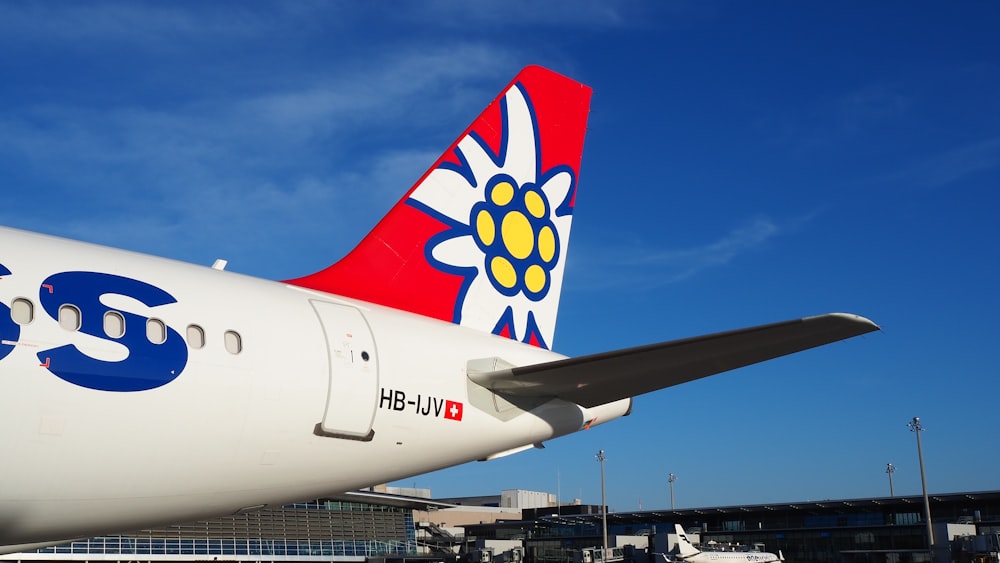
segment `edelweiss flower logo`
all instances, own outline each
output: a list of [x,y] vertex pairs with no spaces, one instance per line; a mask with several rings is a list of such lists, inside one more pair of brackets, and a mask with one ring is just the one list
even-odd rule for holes
[[543,192],[530,183],[519,187],[514,179],[504,174],[499,174],[490,179],[486,189],[486,200],[473,205],[469,225],[475,225],[472,235],[478,247],[485,255],[485,272],[497,291],[509,297],[522,292],[530,299],[536,301],[546,297],[552,270],[556,263],[559,247],[554,224],[549,215],[549,206]]
[[448,224],[449,228],[430,240],[427,253],[428,262],[436,268],[466,278],[456,304],[454,322],[548,347],[551,343],[564,265],[564,244],[568,237],[571,220],[570,201],[576,177],[569,166],[557,166],[545,171],[540,170],[540,141],[531,102],[519,84],[506,93],[501,106],[503,129],[500,149],[498,155],[473,132],[461,139],[454,151],[462,165],[446,163],[434,170],[410,195],[410,200]]

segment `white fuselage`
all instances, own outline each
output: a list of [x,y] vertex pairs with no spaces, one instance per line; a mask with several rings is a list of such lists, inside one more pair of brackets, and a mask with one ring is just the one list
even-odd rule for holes
[[[595,417],[602,423],[627,413],[629,399],[589,409],[560,400],[496,407],[491,393],[470,383],[466,376],[469,359],[497,358],[516,366],[563,358],[549,351],[422,316],[209,268],[9,229],[0,229],[0,264],[11,273],[0,278],[0,317],[8,315],[15,300],[33,305],[33,319],[25,324],[0,324],[4,346],[0,360],[0,447],[4,451],[0,482],[0,546],[95,535],[312,498],[371,485],[482,458],[579,430]],[[130,386],[144,387],[145,370],[168,381],[145,390],[101,390],[102,371],[126,367],[131,362],[143,366]],[[122,314],[126,339],[96,333],[93,322],[111,312]],[[63,328],[56,318],[63,299],[80,312],[82,329]],[[156,330],[146,337],[148,319],[160,320],[168,330],[167,343],[134,340],[140,335],[157,342]],[[188,329],[193,325],[205,333],[204,347],[194,347]],[[150,301],[151,287],[170,296],[174,302]],[[239,354],[227,350],[226,339],[238,338]],[[73,293],[59,292],[73,282]]]
[[780,561],[779,557],[773,553],[750,551],[743,552],[739,551],[702,551],[697,554],[680,559],[687,563],[711,563],[715,562],[724,563],[768,563]]

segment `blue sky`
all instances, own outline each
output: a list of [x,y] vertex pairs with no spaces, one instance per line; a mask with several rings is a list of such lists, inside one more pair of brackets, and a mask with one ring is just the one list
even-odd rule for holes
[[686,507],[888,495],[887,463],[894,463],[897,494],[920,493],[916,446],[905,422],[921,416],[928,486],[932,492],[999,489],[995,404],[1000,388],[996,356],[1000,169],[1000,6],[995,2],[722,2],[693,0],[657,2],[417,2],[179,3],[153,2],[5,2],[0,5],[0,223],[206,264],[224,256],[232,270],[279,280],[304,275],[335,261],[357,242],[523,65],[541,64],[589,84],[594,92],[555,350],[578,355],[834,311],[856,312],[877,321],[883,332],[639,397],[629,418],[548,443],[546,449],[403,480],[400,485],[432,488],[436,496],[487,494],[510,488],[545,490],[596,504],[601,500],[596,451],[606,449],[609,505],[616,510],[669,507],[667,473],[677,473],[675,504]]

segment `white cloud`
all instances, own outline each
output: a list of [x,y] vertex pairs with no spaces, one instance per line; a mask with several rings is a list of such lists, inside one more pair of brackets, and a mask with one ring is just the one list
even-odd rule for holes
[[914,163],[890,175],[883,180],[896,184],[905,184],[909,187],[940,188],[954,184],[972,175],[1000,167],[1000,137],[992,137],[949,149],[927,157],[918,163]]
[[[479,13],[458,4],[399,5],[396,11],[322,2],[285,5],[242,3],[224,5],[106,2],[79,4],[69,2],[0,4],[0,44],[43,54],[40,67],[52,75],[42,79],[28,71],[0,96],[0,161],[12,163],[0,173],[0,181],[13,193],[0,213],[0,223],[183,258],[211,247],[239,262],[233,252],[251,254],[297,237],[321,242],[343,234],[350,244],[397,200],[514,74],[529,47],[508,35],[432,32],[452,27],[436,19],[452,13],[472,29],[492,18],[508,18],[510,24],[567,26],[612,23],[619,17],[597,2],[551,7],[496,4]],[[422,32],[382,35],[368,47],[360,21],[383,18]],[[44,66],[45,55],[65,66]],[[36,194],[45,193],[44,206]]]
[[[0,223],[185,259],[185,248],[200,250],[207,244],[230,255],[297,237],[323,241],[342,234],[351,244],[396,201],[509,79],[510,56],[487,44],[465,44],[370,62],[362,68],[326,74],[297,74],[266,90],[196,93],[164,103],[141,93],[109,106],[81,99],[0,108],[0,158],[15,162],[19,184],[10,186],[14,194],[0,214]],[[41,207],[33,194],[43,188],[48,201]],[[15,167],[11,167],[0,180],[10,185]]]
[[[646,15],[654,11],[686,12],[699,9],[696,2],[676,1],[655,6],[636,0],[609,3],[598,0],[559,0],[543,3],[526,0],[487,0],[477,3],[472,9],[465,3],[452,0],[430,0],[425,2],[389,2],[372,5],[358,3],[305,1],[290,3],[253,2],[204,3],[176,3],[107,1],[87,2],[9,2],[0,4],[0,42],[70,43],[81,49],[120,44],[161,52],[188,49],[191,43],[216,43],[272,36],[277,43],[284,37],[320,33],[336,41],[338,35],[350,35],[354,41],[364,41],[366,27],[408,26],[411,35],[421,29],[472,30],[501,24],[508,29],[535,27],[568,28],[613,28],[645,24],[649,19]],[[494,42],[503,43],[504,37],[494,37]]]
[[[788,227],[782,228],[768,217],[756,217],[730,231],[716,240],[696,247],[665,249],[656,241],[635,241],[601,249],[587,249],[573,248],[571,242],[569,266],[574,271],[566,277],[577,280],[574,285],[577,289],[598,290],[621,286],[648,289],[679,282],[692,278],[710,269],[722,267],[741,256],[753,252],[782,234]],[[582,275],[580,270],[585,270],[587,275]]]
[[251,35],[263,31],[267,20],[259,14],[254,14],[237,4],[215,7],[211,4],[195,9],[190,8],[196,4],[112,2],[11,2],[0,5],[0,36],[6,41],[43,41],[49,43],[58,41],[73,42],[84,49],[96,44],[127,42],[131,45],[162,46],[189,41],[194,38],[212,38],[216,40]]

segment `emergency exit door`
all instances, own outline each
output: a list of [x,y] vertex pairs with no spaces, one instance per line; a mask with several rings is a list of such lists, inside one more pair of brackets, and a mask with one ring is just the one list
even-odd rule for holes
[[377,406],[379,388],[377,355],[373,335],[367,322],[360,310],[351,306],[319,301],[311,301],[325,332],[329,364],[329,385],[325,410],[322,420],[316,427],[316,433],[325,436],[367,441],[375,435],[372,426]]

